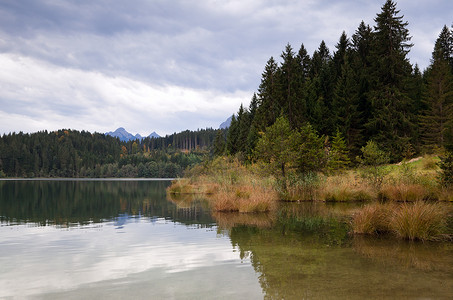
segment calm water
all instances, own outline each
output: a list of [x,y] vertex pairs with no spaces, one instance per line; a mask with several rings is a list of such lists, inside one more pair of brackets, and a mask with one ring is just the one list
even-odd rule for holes
[[0,181],[0,298],[70,299],[133,298],[159,299],[296,299],[341,298],[345,299],[396,298],[451,299],[453,292],[453,243],[411,243],[400,241],[352,236],[348,234],[347,217],[353,207],[325,205],[321,203],[283,204],[274,214],[212,214],[204,201],[189,198],[167,199],[165,191],[169,181]]

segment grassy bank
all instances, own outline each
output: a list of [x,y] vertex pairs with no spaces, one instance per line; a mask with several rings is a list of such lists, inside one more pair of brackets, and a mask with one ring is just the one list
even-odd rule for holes
[[450,203],[444,203],[453,201],[453,191],[440,184],[438,180],[439,170],[436,157],[426,156],[412,161],[382,166],[379,180],[370,177],[366,169],[360,168],[329,175],[317,173],[299,175],[289,172],[284,179],[269,175],[262,165],[244,165],[232,158],[222,157],[188,170],[186,178],[175,180],[167,191],[172,198],[193,195],[207,199],[212,210],[216,212],[237,212],[242,213],[275,211],[279,201],[365,202],[369,203],[353,214],[351,224],[353,232],[359,234],[373,234],[390,233],[404,239],[415,240],[429,240],[442,238],[447,220],[452,218]]
[[[453,202],[453,189],[449,189],[441,185],[438,180],[439,172],[437,157],[427,156],[407,162],[380,167],[380,179],[372,178],[367,168],[358,168],[335,174],[310,173],[302,175],[289,172],[283,179],[267,174],[265,166],[256,164],[245,166],[233,158],[221,157],[193,168],[186,173],[186,179],[175,180],[168,190],[169,194],[202,194],[212,196],[220,210],[239,211],[238,207],[247,205],[241,202],[256,202],[262,200],[270,208],[273,201],[281,200],[288,201],[330,201],[335,202],[380,200],[381,201],[412,202],[423,200]],[[263,208],[257,208],[260,212]],[[256,204],[252,206],[260,206]]]

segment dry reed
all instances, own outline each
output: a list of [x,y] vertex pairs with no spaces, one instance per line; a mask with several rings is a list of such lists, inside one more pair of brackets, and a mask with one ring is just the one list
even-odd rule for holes
[[439,238],[445,229],[446,225],[447,212],[446,208],[438,203],[429,203],[421,201],[418,201],[414,203],[403,203],[398,209],[394,211],[390,219],[391,229],[399,237],[410,240],[430,240]]

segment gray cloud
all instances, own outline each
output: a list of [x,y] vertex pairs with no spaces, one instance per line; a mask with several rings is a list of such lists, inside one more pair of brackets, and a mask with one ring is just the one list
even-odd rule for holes
[[[271,1],[207,0],[99,1],[19,1],[7,0],[0,3],[0,57],[11,65],[11,70],[0,72],[0,86],[4,90],[0,96],[1,112],[8,117],[10,123],[0,122],[0,128],[5,132],[14,130],[14,122],[20,128],[18,120],[34,120],[28,124],[42,124],[57,127],[83,126],[77,129],[113,130],[115,126],[123,126],[135,132],[145,133],[157,130],[162,134],[194,127],[216,126],[237,109],[240,102],[247,103],[258,86],[264,66],[270,55],[278,59],[288,41],[296,51],[302,42],[311,54],[324,39],[332,53],[343,29],[351,37],[362,19],[371,26],[384,1]],[[418,62],[423,69],[428,65],[434,42],[444,24],[451,25],[453,4],[450,0],[418,1],[400,0],[398,6],[407,21],[415,45],[410,54],[412,63]],[[137,97],[147,109],[125,110],[129,115],[116,116],[107,122],[97,117],[102,108],[111,107],[113,111],[126,107]],[[191,91],[191,106],[198,110],[185,111],[178,108],[182,101],[169,99],[161,92],[166,90],[179,91],[181,96]],[[159,107],[151,97],[162,97],[173,110],[164,109],[167,118],[157,118]],[[56,120],[52,124],[34,111],[39,112],[41,107],[46,107],[46,113]],[[213,114],[197,103],[215,103],[219,105]],[[120,101],[113,92],[129,95]],[[15,60],[30,64],[28,70],[24,64],[13,65]],[[133,82],[139,93],[123,82]],[[52,72],[71,75],[54,77]],[[41,130],[30,125],[26,130]],[[142,118],[140,114],[155,112]],[[54,78],[50,82],[43,75]],[[83,124],[90,124],[91,128],[84,128]],[[106,87],[112,88],[112,92],[105,91]]]

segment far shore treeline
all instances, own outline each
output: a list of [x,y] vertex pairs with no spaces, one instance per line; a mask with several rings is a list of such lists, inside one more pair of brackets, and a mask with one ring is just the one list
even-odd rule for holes
[[233,155],[242,163],[260,162],[270,165],[274,164],[283,177],[290,167],[300,173],[314,172],[355,166],[361,163],[360,158],[368,148],[375,148],[385,153],[391,163],[426,153],[440,154],[450,158],[448,164],[452,164],[453,156],[445,153],[453,148],[453,34],[450,26],[441,27],[433,50],[430,64],[424,71],[409,62],[408,55],[412,45],[407,23],[393,1],[387,0],[374,20],[375,24],[371,26],[362,21],[350,37],[343,31],[332,53],[323,40],[310,57],[303,43],[297,51],[288,43],[281,55],[281,63],[271,57],[265,66],[257,92],[253,95],[249,107],[240,106],[239,111],[233,115],[230,128],[187,131],[164,137],[124,142],[103,134],[65,130],[50,132],[45,131],[31,134],[13,133],[0,137],[0,176],[17,177],[171,177],[181,176],[183,170],[213,156]]
[[125,177],[172,178],[181,176],[184,169],[202,161],[206,155],[215,138],[216,130],[209,129],[194,131],[186,131],[159,138],[149,138],[124,142],[116,138],[104,134],[70,130],[60,130],[51,132],[43,131],[31,134],[19,133],[5,134],[0,139],[0,177]]

